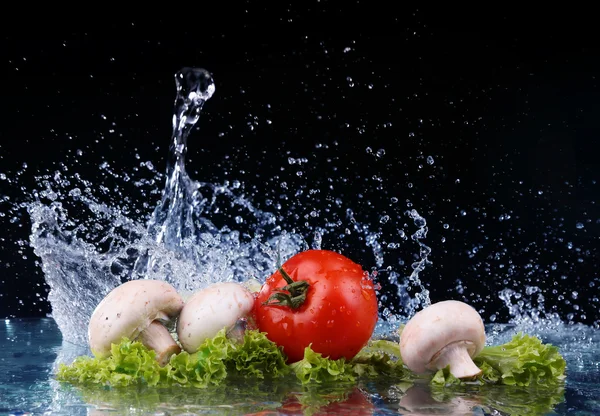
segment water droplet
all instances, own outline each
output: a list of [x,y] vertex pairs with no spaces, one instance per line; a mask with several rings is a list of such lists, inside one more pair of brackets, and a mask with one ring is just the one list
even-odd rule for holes
[[79,188],[75,188],[70,191],[69,192],[69,196],[76,198],[80,197],[81,195],[81,190]]
[[582,229],[584,228],[584,224],[580,222],[577,222],[576,224],[576,228],[578,229]]
[[426,162],[427,160],[427,164],[432,165],[434,164],[434,160],[432,156],[428,156]]

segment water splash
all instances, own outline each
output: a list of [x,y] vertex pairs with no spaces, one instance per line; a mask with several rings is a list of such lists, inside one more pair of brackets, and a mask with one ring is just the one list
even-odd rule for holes
[[[211,75],[205,69],[184,68],[175,75],[177,90],[173,119],[173,131],[167,164],[166,182],[162,197],[148,224],[148,231],[145,238],[154,242],[150,246],[146,243],[134,266],[134,278],[164,279],[182,290],[193,290],[210,281],[243,280],[249,277],[248,273],[262,271],[273,265],[265,255],[260,240],[255,238],[273,232],[265,229],[274,225],[274,216],[254,209],[250,202],[241,197],[236,197],[228,187],[193,181],[185,171],[185,155],[188,147],[187,142],[190,132],[199,119],[202,107],[215,91],[215,85]],[[245,245],[241,243],[239,232],[215,226],[207,216],[218,197],[225,197],[257,218],[252,241]],[[237,250],[232,249],[224,253],[218,247],[223,244],[227,247],[237,245]],[[296,247],[287,245],[286,254]]]
[[[194,212],[196,208],[193,202],[202,199],[199,189],[199,184],[192,182],[185,171],[185,157],[187,150],[187,140],[190,132],[199,119],[201,110],[204,104],[213,94],[215,90],[215,84],[210,74],[202,69],[184,68],[175,75],[177,93],[173,118],[173,130],[167,163],[167,177],[166,184],[162,199],[157,207],[149,224],[149,234],[158,244],[163,242],[171,249],[181,248],[181,243],[194,234]],[[135,270],[143,274],[148,266],[146,262],[140,261]]]
[[431,248],[423,243],[421,240],[426,238],[428,230],[426,219],[421,216],[414,208],[407,212],[408,216],[413,219],[414,223],[418,228],[416,232],[411,237],[419,246],[419,260],[413,263],[411,266],[413,270],[408,279],[421,290],[416,295],[416,299],[419,306],[426,307],[430,305],[429,290],[425,288],[418,274],[425,270],[426,266],[431,265],[429,258],[431,252]]
[[[210,73],[204,69],[184,68],[175,74],[177,93],[174,105],[173,126],[165,176],[156,173],[156,179],[138,182],[136,186],[153,187],[164,179],[164,188],[159,202],[147,220],[137,218],[117,197],[103,203],[101,196],[110,195],[110,189],[94,185],[77,174],[67,177],[65,171],[37,178],[40,189],[33,191],[33,201],[24,204],[32,220],[31,245],[41,261],[41,266],[50,289],[49,298],[53,316],[67,341],[82,345],[87,345],[87,325],[94,308],[110,290],[129,279],[153,279],[169,281],[184,296],[215,281],[242,281],[252,278],[262,281],[275,270],[278,256],[285,259],[306,248],[321,248],[325,235],[339,235],[340,222],[313,225],[308,234],[292,232],[275,213],[257,209],[249,198],[242,193],[238,181],[213,184],[191,179],[185,169],[185,161],[188,137],[200,117],[202,108],[215,92],[215,84]],[[417,287],[416,297],[408,296],[397,311],[412,313],[420,305],[427,305],[430,297],[417,276],[425,268],[430,250],[421,244],[420,261],[415,264],[409,279],[402,279],[392,266],[386,268],[391,282],[406,289]],[[373,255],[378,268],[384,267],[384,249],[380,242],[380,234],[356,219],[352,210],[347,210],[347,221]],[[408,213],[419,229],[411,238],[419,244],[426,234],[424,220],[414,209]],[[212,217],[224,207],[231,218],[244,218],[243,223],[217,225]],[[129,182],[129,175],[114,173],[106,162],[99,167],[114,176]],[[384,319],[396,319],[400,314],[381,314]],[[304,238],[312,233],[313,241],[309,245]],[[401,230],[401,238],[407,238]]]

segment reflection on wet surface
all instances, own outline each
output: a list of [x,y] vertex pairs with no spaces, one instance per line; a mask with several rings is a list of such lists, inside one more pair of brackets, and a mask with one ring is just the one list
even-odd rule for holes
[[[179,415],[202,414],[232,414],[281,415],[326,414],[380,415],[389,414],[420,415],[536,415],[557,414],[561,415],[596,414],[600,411],[600,400],[597,392],[600,387],[600,353],[596,347],[600,341],[600,335],[592,329],[584,327],[569,327],[535,334],[559,346],[568,363],[567,381],[565,385],[546,389],[503,386],[474,386],[459,388],[433,388],[426,384],[407,384],[388,379],[362,381],[356,385],[335,384],[304,387],[299,385],[262,381],[249,384],[247,380],[230,380],[224,385],[206,389],[180,388],[155,388],[133,387],[117,389],[102,387],[81,388],[58,383],[53,378],[53,372],[60,362],[70,363],[76,356],[90,353],[86,348],[64,342],[53,319],[24,319],[20,320],[4,320],[0,324],[0,414],[62,414],[66,415],[137,414]],[[497,325],[487,328],[492,342],[499,343],[509,339],[519,328],[509,325]]]

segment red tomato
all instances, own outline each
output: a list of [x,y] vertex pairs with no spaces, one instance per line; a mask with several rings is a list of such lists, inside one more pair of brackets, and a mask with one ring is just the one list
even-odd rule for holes
[[[351,360],[370,339],[378,319],[378,302],[373,283],[368,273],[355,263],[341,254],[326,250],[308,250],[295,255],[282,265],[264,284],[257,296],[254,313],[258,330],[265,332],[270,340],[283,347],[289,364],[300,360],[304,357],[304,350],[310,343],[314,351],[332,359],[344,358]],[[288,281],[280,271],[283,269]],[[293,286],[288,284],[294,280]]]

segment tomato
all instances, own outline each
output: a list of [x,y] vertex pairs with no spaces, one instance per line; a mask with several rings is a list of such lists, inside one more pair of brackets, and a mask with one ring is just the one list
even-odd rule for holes
[[281,346],[288,358],[288,364],[303,359],[305,347],[310,345],[314,351],[332,359],[346,358],[350,360],[365,346],[372,334],[378,319],[378,302],[373,283],[368,273],[359,265],[341,254],[327,250],[307,250],[292,257],[267,279],[257,296],[254,308],[254,317],[259,330],[265,333],[270,340]]

